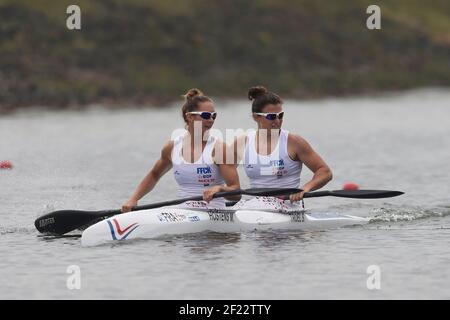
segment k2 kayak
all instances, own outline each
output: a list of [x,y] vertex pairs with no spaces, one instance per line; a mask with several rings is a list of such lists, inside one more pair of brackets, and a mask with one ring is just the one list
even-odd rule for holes
[[199,209],[168,207],[163,207],[120,214],[103,220],[92,225],[83,231],[81,239],[82,246],[93,246],[110,242],[138,239],[152,239],[167,235],[175,235],[208,231],[230,233],[235,232],[275,230],[317,230],[342,227],[343,226],[367,224],[368,218],[332,213],[311,213],[306,210],[301,210],[284,213],[260,210]]

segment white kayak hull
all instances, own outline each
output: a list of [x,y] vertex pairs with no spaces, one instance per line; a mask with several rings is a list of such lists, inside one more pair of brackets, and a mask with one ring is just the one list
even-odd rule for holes
[[207,231],[224,232],[239,232],[246,231],[283,229],[306,230],[317,230],[341,227],[351,225],[360,225],[368,222],[367,218],[331,213],[311,213],[303,211],[298,211],[290,213],[284,213],[256,210],[220,210],[216,209],[208,210],[185,209],[173,207],[164,207],[121,214],[101,221],[89,227],[82,233],[81,242],[83,246],[92,246],[113,241],[121,241],[135,239],[149,239],[156,238],[166,235],[175,235]]

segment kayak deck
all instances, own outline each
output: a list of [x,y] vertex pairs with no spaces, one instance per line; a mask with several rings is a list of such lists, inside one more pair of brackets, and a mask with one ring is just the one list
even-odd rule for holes
[[284,213],[256,210],[236,210],[216,209],[200,210],[166,207],[132,212],[118,215],[101,221],[87,228],[82,234],[81,240],[82,246],[92,246],[113,241],[136,239],[149,239],[156,238],[166,235],[175,235],[207,231],[222,232],[234,232],[281,229],[298,230],[316,230],[334,228],[351,225],[359,225],[367,223],[369,219],[360,217],[333,213],[312,213],[302,210]]

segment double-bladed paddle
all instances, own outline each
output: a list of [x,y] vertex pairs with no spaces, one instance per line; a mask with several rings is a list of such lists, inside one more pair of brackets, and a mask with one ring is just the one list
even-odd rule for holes
[[[61,210],[52,212],[44,215],[35,220],[35,226],[39,232],[61,235],[90,224],[121,213],[121,210],[115,210],[92,211],[72,210]],[[333,191],[326,191],[306,192],[303,198],[330,196],[350,198],[369,199],[395,197],[404,193],[399,191],[379,190],[335,190]],[[291,188],[255,188],[251,189],[241,189],[225,192],[221,192],[214,194],[213,198],[227,197],[238,195],[263,196],[278,196],[292,194],[302,191],[301,189]],[[204,199],[201,195],[193,197],[185,198],[133,207],[132,211],[144,210],[179,204],[188,201],[200,201]]]

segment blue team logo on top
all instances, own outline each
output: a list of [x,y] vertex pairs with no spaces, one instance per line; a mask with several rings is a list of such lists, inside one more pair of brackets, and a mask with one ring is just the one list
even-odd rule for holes
[[197,168],[197,174],[211,174],[211,168],[208,166],[204,167],[201,167]]
[[279,160],[271,160],[268,165],[269,166],[261,166],[260,169],[260,175],[265,176],[276,176],[279,178],[286,174],[285,166],[283,158]]
[[284,168],[284,160],[282,159],[278,160],[272,160],[270,161],[270,165],[273,167]]

